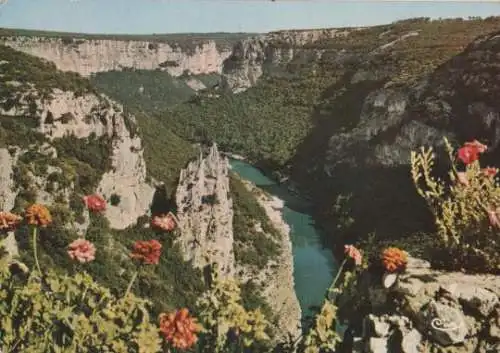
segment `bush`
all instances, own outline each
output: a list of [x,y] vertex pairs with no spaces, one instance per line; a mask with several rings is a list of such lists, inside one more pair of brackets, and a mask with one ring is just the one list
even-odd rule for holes
[[0,273],[1,284],[0,289],[1,302],[0,309],[0,342],[3,351],[32,352],[49,352],[63,350],[69,352],[102,352],[106,351],[149,352],[159,352],[161,343],[157,327],[149,322],[148,301],[131,295],[124,298],[119,298],[111,294],[109,290],[99,285],[87,273],[77,273],[72,276],[60,276],[51,271],[45,271],[44,276],[31,275],[27,278],[20,278],[4,268]]
[[440,241],[441,249],[446,255],[446,265],[456,269],[463,269],[474,271],[500,273],[500,234],[499,230],[500,224],[500,187],[495,177],[498,170],[491,168],[482,169],[479,162],[479,155],[486,150],[486,146],[480,144],[476,141],[466,144],[459,149],[455,158],[451,145],[445,140],[447,151],[452,165],[449,174],[451,185],[447,185],[444,181],[432,175],[435,157],[432,148],[422,148],[419,153],[413,152],[411,156],[412,177],[418,193],[425,199],[434,217],[438,237]]

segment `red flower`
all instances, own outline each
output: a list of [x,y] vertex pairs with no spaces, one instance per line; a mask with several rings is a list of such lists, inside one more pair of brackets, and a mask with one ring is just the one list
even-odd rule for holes
[[95,212],[100,212],[105,210],[106,208],[106,201],[100,196],[96,194],[92,194],[94,195],[88,195],[83,197],[83,200],[89,210]]
[[160,314],[159,319],[160,332],[169,343],[175,348],[186,350],[193,346],[197,341],[196,333],[200,331],[201,329],[195,318],[190,317],[187,309],[183,308],[173,313],[168,314],[164,313]]
[[475,140],[471,142],[466,142],[463,147],[460,148],[457,153],[458,158],[466,165],[470,164],[479,159],[479,154],[486,152],[487,146]]
[[166,215],[154,216],[152,219],[151,223],[152,227],[153,227],[166,231],[171,231],[175,229],[177,225],[177,221],[175,216],[170,212]]
[[487,167],[483,169],[482,168],[482,172],[485,176],[490,177],[494,177],[498,173],[498,169],[496,168],[491,167]]
[[90,241],[83,239],[77,239],[70,244],[68,248],[68,254],[72,260],[76,260],[82,263],[93,261],[95,258],[95,252],[96,250],[94,245]]
[[161,250],[162,246],[160,242],[156,240],[150,240],[148,241],[136,241],[134,245],[134,249],[130,256],[135,259],[139,260],[147,264],[159,264],[159,259],[161,255]]
[[362,257],[361,253],[357,248],[352,245],[345,245],[344,248],[345,249],[344,252],[346,255],[347,256],[354,260],[355,264],[357,265],[361,265],[362,261]]

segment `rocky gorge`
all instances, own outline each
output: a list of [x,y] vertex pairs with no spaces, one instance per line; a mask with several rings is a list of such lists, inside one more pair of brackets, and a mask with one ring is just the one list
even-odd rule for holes
[[[65,231],[84,237],[95,225],[89,212],[79,207],[74,212],[68,208],[77,206],[83,196],[94,192],[103,196],[108,203],[103,215],[111,230],[126,231],[137,226],[140,219],[151,212],[152,203],[161,182],[148,177],[140,131],[134,116],[124,111],[124,107],[106,96],[92,91],[77,92],[53,87],[47,89],[32,76],[26,81],[9,76],[17,74],[11,67],[22,64],[9,61],[17,53],[4,47],[7,54],[2,57],[3,76],[11,78],[3,83],[4,94],[0,103],[3,122],[12,119],[19,131],[1,129],[0,161],[3,167],[0,179],[0,202],[4,211],[14,210],[36,201],[51,207],[55,217],[61,211]],[[300,334],[300,309],[294,290],[291,246],[288,231],[279,214],[271,205],[273,201],[247,186],[278,231],[280,256],[269,263],[264,271],[259,271],[235,260],[233,232],[233,208],[229,179],[229,162],[213,144],[206,156],[202,154],[181,170],[174,200],[177,210],[180,251],[186,262],[201,269],[209,264],[218,263],[222,275],[234,276],[243,283],[250,281],[263,288],[262,295],[267,305],[276,313],[278,342]],[[11,233],[5,244],[12,257],[18,253],[17,240]],[[112,235],[108,245],[120,250],[126,258],[126,247]],[[16,134],[34,134],[36,139],[26,141]],[[269,237],[256,220],[252,228]],[[114,275],[121,276],[126,270],[122,268]],[[28,125],[31,120],[37,122],[33,128]],[[52,75],[61,75],[55,70]]]
[[[221,87],[236,94],[200,95],[164,115],[165,124],[182,137],[199,142],[215,141],[221,146],[286,175],[311,195],[325,228],[337,246],[347,242],[356,243],[372,232],[377,233],[377,246],[404,241],[410,253],[421,244],[422,231],[432,232],[432,221],[417,196],[408,174],[410,153],[421,146],[433,145],[441,155],[444,135],[454,142],[479,139],[491,148],[483,159],[498,167],[498,77],[495,59],[500,51],[498,33],[494,32],[495,19],[488,21],[431,22],[422,20],[369,29],[340,29],[309,31],[285,31],[243,40],[221,56],[211,51],[204,60],[199,49],[192,61],[177,57],[178,66],[165,69],[173,75],[181,75],[180,67],[195,73],[221,72]],[[414,256],[394,287],[383,288],[380,276],[368,273],[363,275],[358,293],[370,307],[370,313],[363,318],[354,313],[351,318],[359,324],[346,335],[346,352],[469,352],[492,353],[498,351],[498,276],[439,271]],[[235,251],[237,233],[234,229],[235,210],[228,163],[214,146],[182,169],[174,196],[178,209],[180,236],[178,240],[184,259],[201,268],[213,261],[220,263],[225,274],[234,275],[244,282],[251,278],[265,287],[263,293],[274,312],[280,313],[279,326],[296,336],[300,312],[293,286],[289,233],[278,214],[281,205],[251,185],[245,184],[280,233],[281,255],[255,276],[255,270],[238,264]],[[112,228],[128,227],[147,211],[149,201],[153,196],[152,182],[148,180],[140,139],[132,131],[134,118],[107,98],[87,93],[79,98],[62,90],[52,90],[53,102],[40,105],[37,97],[21,99],[22,107],[12,107],[4,100],[4,116],[19,117],[28,114],[33,98],[37,103],[37,118],[43,122],[36,131],[46,135],[49,144],[70,133],[85,139],[104,137],[111,139],[109,170],[100,176],[97,190],[107,197],[114,193],[122,199],[105,213]],[[135,68],[153,70],[160,66],[155,55],[144,59],[146,44],[119,44],[118,51],[131,49],[123,65],[116,60],[82,64],[75,51],[70,55],[72,62],[66,64],[64,50],[61,55],[33,49],[20,39],[19,49],[53,61],[57,67],[83,74],[134,67],[136,53],[146,64]],[[1,172],[3,203],[14,207],[15,200],[7,189],[21,183],[9,177],[23,153],[8,147],[0,150],[1,165],[12,166],[11,172]],[[269,238],[259,222],[248,222],[256,234]],[[37,181],[37,189],[45,189],[48,183],[34,174],[36,169],[28,175]],[[334,202],[346,197],[347,211]],[[13,79],[8,86],[12,89],[18,85]]]

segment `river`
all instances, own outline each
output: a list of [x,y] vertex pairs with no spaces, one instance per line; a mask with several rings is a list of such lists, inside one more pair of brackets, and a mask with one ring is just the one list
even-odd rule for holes
[[284,201],[283,217],[290,227],[294,262],[294,275],[295,289],[304,318],[312,314],[311,307],[320,306],[339,266],[333,256],[331,251],[323,247],[321,232],[316,228],[312,217],[310,204],[304,199],[290,193],[286,187],[277,183],[263,174],[260,170],[241,160],[230,159],[231,169],[243,179],[250,181],[260,188]]

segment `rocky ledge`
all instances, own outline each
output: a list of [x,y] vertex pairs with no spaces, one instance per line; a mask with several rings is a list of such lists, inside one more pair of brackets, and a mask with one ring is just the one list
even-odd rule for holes
[[365,353],[415,353],[422,352],[457,353],[475,352],[482,353],[500,353],[500,277],[492,275],[472,275],[456,272],[444,272],[432,270],[428,262],[410,257],[406,271],[398,276],[391,275],[396,281],[390,286],[382,284],[381,278],[368,274],[360,277],[362,291],[370,301],[372,313],[363,318],[361,334],[346,340],[348,352]]

